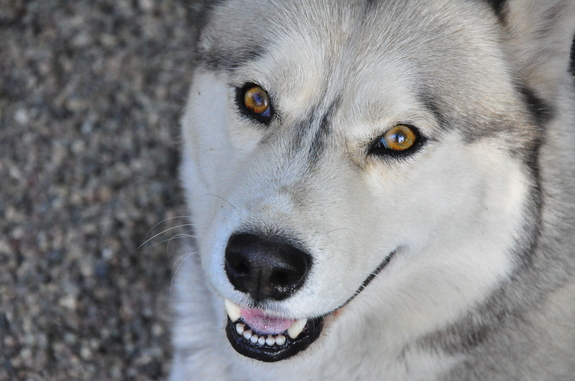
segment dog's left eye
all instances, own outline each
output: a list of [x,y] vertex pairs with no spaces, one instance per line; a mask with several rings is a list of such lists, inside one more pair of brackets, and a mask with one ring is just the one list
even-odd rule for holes
[[263,123],[267,124],[270,122],[272,115],[272,111],[271,102],[267,92],[261,87],[255,84],[245,84],[238,92],[238,103],[242,111],[249,116]]
[[402,155],[414,152],[423,145],[424,140],[417,129],[413,127],[405,125],[396,125],[379,138],[371,148],[370,153],[381,155]]

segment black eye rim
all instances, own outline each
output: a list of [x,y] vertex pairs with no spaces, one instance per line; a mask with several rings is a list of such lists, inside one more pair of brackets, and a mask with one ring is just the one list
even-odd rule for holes
[[[236,103],[238,108],[244,116],[255,120],[265,125],[269,125],[274,115],[274,111],[273,102],[269,93],[264,87],[256,83],[251,82],[247,82],[242,86],[236,88]],[[246,107],[244,103],[244,99],[246,92],[254,87],[258,87],[262,89],[266,93],[269,100],[269,115],[264,115],[253,112]]]
[[[404,158],[412,155],[420,150],[428,140],[425,136],[423,136],[417,127],[406,123],[398,123],[376,138],[374,142],[370,147],[368,153],[369,155],[373,155],[381,157]],[[416,138],[415,143],[410,147],[404,150],[395,150],[385,147],[382,141],[386,134],[392,129],[400,125],[408,127],[415,134]]]

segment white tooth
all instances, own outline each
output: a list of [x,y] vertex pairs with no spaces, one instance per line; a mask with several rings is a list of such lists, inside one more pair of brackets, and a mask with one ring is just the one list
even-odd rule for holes
[[253,334],[253,336],[251,336],[250,340],[252,344],[256,344],[258,342],[259,336],[257,334]]
[[239,335],[242,335],[244,333],[245,329],[245,324],[241,324],[241,323],[236,325],[236,330]]
[[243,336],[246,340],[250,340],[253,334],[254,333],[250,330],[247,330],[243,332]]
[[260,336],[258,340],[258,344],[260,345],[264,345],[266,342],[266,338],[264,336]]
[[230,301],[226,299],[225,302],[225,307],[228,315],[230,319],[233,323],[237,321],[241,316],[241,311],[239,307]]
[[265,342],[268,346],[272,346],[274,345],[276,341],[274,337],[270,335],[268,335],[267,340],[266,338]]
[[279,346],[283,346],[281,345],[285,344],[286,340],[285,336],[281,335],[279,335],[275,338],[275,343]]
[[288,329],[288,335],[293,339],[297,338],[307,323],[307,319],[297,319]]

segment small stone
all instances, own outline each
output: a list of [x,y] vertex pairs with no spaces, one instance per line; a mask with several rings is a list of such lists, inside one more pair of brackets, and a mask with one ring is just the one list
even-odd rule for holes
[[60,299],[59,304],[61,306],[67,308],[71,310],[76,310],[77,304],[77,300],[75,295],[66,295]]
[[29,120],[29,117],[26,109],[20,108],[15,113],[14,118],[16,121],[18,123],[23,126],[28,124]]

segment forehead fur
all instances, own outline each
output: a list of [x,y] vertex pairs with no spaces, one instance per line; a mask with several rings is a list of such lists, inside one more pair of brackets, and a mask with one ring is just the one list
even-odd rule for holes
[[[421,0],[392,0],[388,1],[348,0],[314,1],[307,0],[255,1],[228,0],[225,7],[215,6],[205,27],[201,32],[198,48],[201,65],[208,69],[232,73],[246,81],[257,81],[270,84],[269,91],[283,97],[293,88],[307,88],[307,98],[301,98],[303,103],[316,107],[321,98],[327,105],[347,95],[357,99],[356,89],[383,102],[399,92],[424,105],[435,114],[440,124],[458,127],[469,141],[488,135],[513,133],[515,142],[520,140],[525,129],[515,130],[518,115],[522,115],[525,107],[512,69],[508,66],[506,53],[502,48],[502,27],[496,14],[486,1],[448,0],[430,2]],[[377,103],[373,108],[383,110]]]
[[[418,52],[423,48],[425,53],[443,51],[463,43],[470,44],[470,50],[480,44],[489,44],[500,37],[494,31],[497,20],[486,3],[480,1],[458,0],[429,2],[420,0],[333,0],[329,1],[291,0],[277,1],[256,0],[252,1],[228,0],[216,3],[206,17],[208,21],[203,29],[198,47],[205,63],[222,68],[232,68],[250,59],[254,59],[264,53],[269,45],[287,38],[321,42],[321,50],[339,51],[343,47],[356,47],[367,53],[379,53],[384,55],[390,51]],[[433,61],[434,55],[426,57]]]

